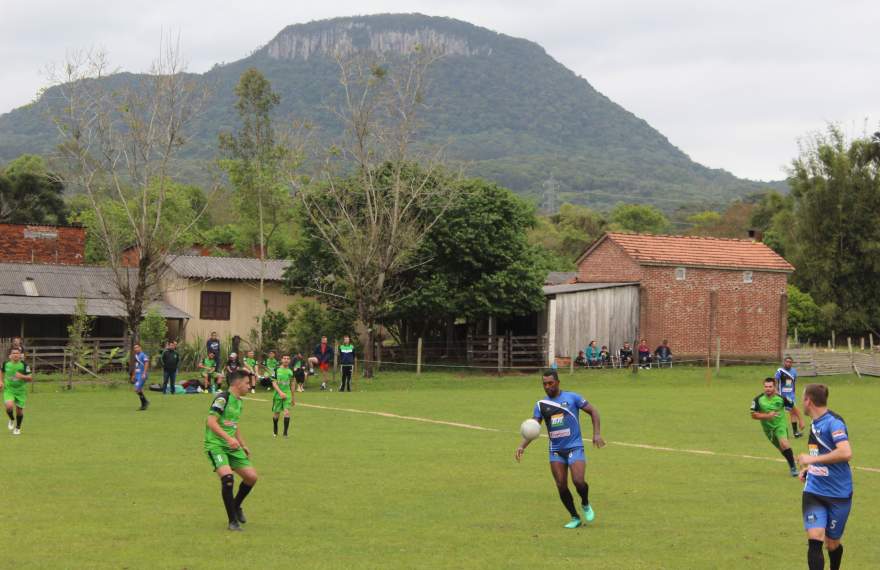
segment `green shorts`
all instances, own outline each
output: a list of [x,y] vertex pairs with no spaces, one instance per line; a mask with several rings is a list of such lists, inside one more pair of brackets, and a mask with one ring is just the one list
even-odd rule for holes
[[787,425],[782,425],[780,426],[762,426],[766,437],[775,447],[779,448],[780,444],[779,443],[780,439],[789,439],[790,437]]
[[290,408],[291,396],[290,394],[287,394],[287,398],[283,399],[280,398],[277,393],[273,395],[272,408],[273,413],[279,413]]
[[221,467],[226,466],[236,469],[250,467],[251,463],[245,452],[241,449],[234,450],[224,447],[207,447],[205,451],[214,471]]
[[17,387],[13,387],[8,385],[4,385],[3,396],[4,402],[8,402],[12,401],[19,408],[25,408],[27,396],[27,391],[25,386]]

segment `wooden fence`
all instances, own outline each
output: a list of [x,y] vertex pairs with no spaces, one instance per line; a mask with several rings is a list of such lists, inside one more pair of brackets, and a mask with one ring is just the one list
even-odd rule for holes
[[792,349],[787,352],[792,356],[800,376],[823,376],[855,373],[861,375],[880,376],[880,353],[874,350],[866,352],[845,350],[841,351],[832,351],[821,349]]
[[[69,351],[69,338],[24,338],[23,342],[25,349],[25,359],[34,371],[45,372],[60,372],[65,373],[72,364]],[[125,369],[125,364],[116,362],[112,363],[108,361],[115,348],[120,356],[125,350],[125,339],[112,337],[97,337],[86,339],[86,345],[89,351],[87,358],[87,367],[96,373],[102,371]],[[0,353],[6,355],[11,345],[11,339],[0,339]]]
[[507,334],[489,335],[468,335],[465,341],[449,342],[442,340],[429,339],[398,345],[377,347],[377,361],[389,364],[405,364],[418,366],[434,364],[454,364],[494,369],[521,368],[538,368],[543,366],[547,359],[547,342],[545,336],[515,336],[508,332]]

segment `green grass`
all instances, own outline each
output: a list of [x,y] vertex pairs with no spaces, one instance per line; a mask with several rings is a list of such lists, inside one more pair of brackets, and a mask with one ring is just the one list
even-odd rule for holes
[[[737,455],[779,458],[748,414],[749,401],[760,391],[764,368],[728,368],[708,383],[701,368],[645,372],[594,371],[562,376],[563,388],[583,393],[601,412],[606,449],[590,450],[587,471],[597,520],[588,528],[571,531],[560,528],[568,518],[556,495],[547,464],[546,439],[530,446],[521,465],[513,462],[518,427],[542,393],[537,375],[499,378],[473,375],[384,373],[370,383],[356,380],[353,394],[309,392],[299,396],[300,403],[376,411],[478,425],[501,431],[481,431],[379,416],[298,406],[294,410],[293,438],[272,440],[269,396],[257,393],[261,401],[247,401],[242,426],[261,479],[245,505],[249,521],[243,534],[227,533],[218,483],[201,448],[208,395],[154,396],[149,412],[136,413],[137,399],[128,388],[81,386],[69,393],[52,384],[40,384],[30,397],[22,437],[0,436],[5,475],[0,492],[5,515],[4,566],[20,568],[415,568],[533,568],[549,564],[581,564],[590,568],[775,568],[804,566],[806,540],[800,522],[800,484],[789,477],[784,463],[742,458]],[[846,417],[858,466],[880,468],[880,436],[875,428],[880,379],[828,378],[832,408]],[[845,568],[868,568],[880,566],[880,472],[855,470],[855,505],[845,536]],[[621,442],[710,451],[725,455],[707,455],[626,447]]]

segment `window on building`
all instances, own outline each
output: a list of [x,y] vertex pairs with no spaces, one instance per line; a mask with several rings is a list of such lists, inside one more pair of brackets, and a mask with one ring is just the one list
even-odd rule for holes
[[204,320],[230,320],[230,311],[231,293],[227,292],[221,292],[203,291],[201,293],[200,318]]
[[686,278],[686,268],[682,267],[679,267],[675,269],[675,276],[676,280],[685,280]]
[[753,281],[753,272],[751,271],[744,271],[743,274],[743,283],[752,283]]

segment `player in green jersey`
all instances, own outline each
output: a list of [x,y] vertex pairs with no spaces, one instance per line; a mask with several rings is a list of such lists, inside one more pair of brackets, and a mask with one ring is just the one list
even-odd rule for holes
[[[213,400],[206,423],[204,446],[208,458],[221,481],[221,494],[228,519],[228,529],[232,531],[242,531],[240,524],[247,522],[241,505],[257,481],[258,476],[250,461],[250,451],[241,435],[239,424],[242,408],[242,397],[249,392],[247,373],[239,369],[227,376],[228,390],[217,394]],[[233,495],[234,482],[233,471],[239,474],[242,480],[239,486],[237,494]]]
[[276,370],[276,376],[272,382],[272,386],[275,391],[272,407],[273,413],[273,437],[277,437],[278,433],[278,422],[280,414],[283,412],[284,416],[284,429],[283,434],[285,438],[288,437],[288,433],[290,421],[290,407],[295,405],[292,388],[292,381],[294,374],[290,367],[291,358],[287,355],[282,356],[281,365]]
[[216,369],[216,360],[213,352],[209,352],[208,355],[198,366],[202,371],[202,376],[204,380],[204,390],[212,393],[216,391],[215,384],[215,377],[217,376]]
[[265,386],[267,390],[272,390],[271,383],[272,380],[275,376],[275,372],[279,365],[279,361],[277,360],[276,351],[273,350],[268,352],[268,356],[264,361],[260,363],[259,373],[261,386]]
[[765,378],[763,385],[763,392],[753,399],[751,406],[751,418],[760,421],[766,437],[781,453],[788,463],[791,475],[796,478],[799,474],[795,464],[793,452],[788,440],[788,425],[785,412],[793,408],[793,403],[782,396],[777,392],[776,382],[774,378]]
[[243,360],[244,366],[249,375],[250,391],[251,393],[255,393],[257,374],[257,361],[253,350],[249,350]]
[[[3,390],[3,397],[9,422],[8,429],[12,430],[12,435],[20,435],[27,395],[26,384],[34,379],[30,368],[22,359],[22,354],[20,348],[14,347],[10,350],[9,358],[0,369],[0,386]],[[15,409],[15,416],[12,414]]]

